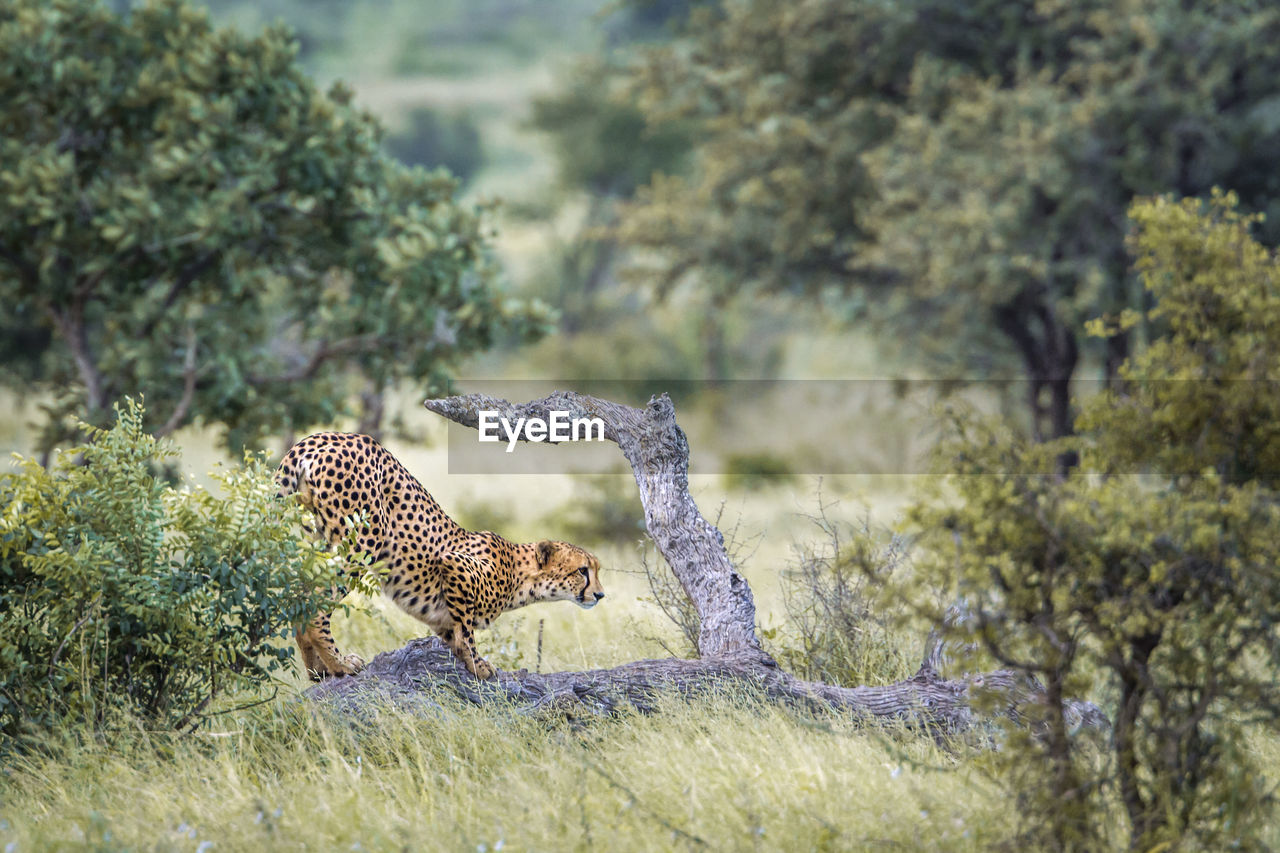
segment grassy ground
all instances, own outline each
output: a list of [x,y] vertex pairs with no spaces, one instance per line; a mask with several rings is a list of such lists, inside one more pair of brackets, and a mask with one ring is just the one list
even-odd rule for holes
[[287,700],[229,717],[213,731],[184,740],[138,730],[120,733],[109,743],[59,744],[56,759],[33,757],[10,766],[0,787],[0,841],[14,849],[186,850],[327,849],[497,850],[858,849],[874,846],[957,850],[986,848],[1010,832],[1012,816],[995,790],[971,767],[943,773],[929,768],[955,761],[926,739],[855,730],[845,722],[804,718],[730,695],[697,708],[673,701],[657,716],[585,721],[573,726],[530,718],[506,709],[461,709],[443,698],[435,719],[413,719],[382,711],[362,725],[311,713],[302,704]]
[[[89,740],[76,730],[64,732],[35,755],[9,761],[0,773],[0,847],[10,851],[65,849],[194,851],[280,849],[411,850],[849,850],[854,849],[983,850],[1011,839],[1018,829],[1008,795],[987,774],[982,753],[942,749],[930,739],[891,728],[858,728],[845,719],[818,718],[730,693],[698,705],[667,699],[657,715],[575,720],[530,717],[505,707],[474,709],[438,695],[436,713],[419,719],[375,707],[359,722],[312,709],[296,697],[306,684],[295,676],[280,683],[280,696],[264,705],[217,716],[206,730],[185,738],[132,726]],[[549,605],[508,616],[481,638],[486,655],[505,666],[537,667],[529,620],[544,620],[543,669],[610,665],[654,650],[645,633],[665,630],[637,599],[639,587],[612,577],[610,607],[583,613],[570,605]],[[414,634],[401,617],[362,607],[334,627],[342,643],[367,655]],[[1280,736],[1258,732],[1253,747],[1266,766],[1280,766]]]

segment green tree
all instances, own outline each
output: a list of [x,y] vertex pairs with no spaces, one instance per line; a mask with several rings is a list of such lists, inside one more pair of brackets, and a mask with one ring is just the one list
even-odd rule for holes
[[51,400],[43,447],[70,436],[71,414],[102,424],[121,395],[146,393],[150,428],[163,435],[193,420],[226,426],[226,444],[235,447],[326,421],[350,410],[355,394],[363,397],[362,427],[377,430],[383,390],[400,381],[433,384],[464,354],[490,345],[498,335],[536,333],[546,321],[543,313],[501,296],[495,288],[483,212],[458,205],[450,176],[404,168],[382,151],[379,124],[355,108],[341,85],[322,95],[297,67],[297,45],[285,29],[270,29],[254,37],[211,27],[206,15],[177,0],[152,2],[121,16],[90,0],[18,0],[0,7],[0,115],[6,130],[0,142],[0,293],[10,318],[52,333],[35,374]]
[[[1000,430],[959,421],[956,437],[941,451],[949,477],[913,512],[927,546],[912,583],[929,580],[966,602],[972,618],[950,631],[1003,664],[1043,680],[1048,698],[1034,739],[1011,727],[1001,765],[1018,777],[1023,811],[1037,843],[1073,849],[1096,849],[1107,839],[1105,806],[1114,791],[1124,812],[1129,848],[1147,850],[1193,838],[1204,849],[1257,846],[1269,791],[1247,741],[1251,725],[1274,725],[1280,715],[1280,636],[1274,615],[1280,607],[1280,554],[1275,535],[1280,513],[1274,382],[1280,368],[1280,262],[1248,234],[1254,219],[1239,214],[1235,197],[1216,194],[1212,202],[1139,201],[1130,212],[1138,228],[1131,241],[1142,283],[1154,301],[1153,317],[1167,329],[1159,341],[1121,366],[1119,386],[1085,403],[1078,437],[1035,445]],[[1108,702],[1114,727],[1105,761],[1099,763],[1074,728],[1064,697],[1090,693]],[[1066,448],[1081,453],[1082,467],[1060,473],[1055,458]],[[1093,331],[1110,335],[1116,326],[1099,322]]]
[[[1079,331],[1085,318],[1141,303],[1127,267],[1122,240],[1124,210],[1135,195],[1172,191],[1183,196],[1205,194],[1214,184],[1236,189],[1248,208],[1280,213],[1280,176],[1273,167],[1280,133],[1280,8],[1246,1],[1203,4],[1158,0],[1064,2],[1060,0],[857,2],[770,3],[765,0],[726,0],[716,10],[696,9],[682,39],[648,47],[633,71],[633,84],[650,119],[689,118],[699,122],[698,152],[690,176],[655,179],[624,212],[619,230],[625,242],[647,249],[644,273],[661,293],[692,273],[698,286],[728,299],[744,291],[805,294],[823,288],[856,289],[900,340],[956,377],[1019,372],[1026,378],[1033,431],[1044,438],[1068,433],[1072,419],[1069,383],[1080,361]],[[1103,348],[1107,375],[1112,376],[1129,351],[1127,330],[1116,329]],[[1275,225],[1267,225],[1263,239],[1275,242]]]

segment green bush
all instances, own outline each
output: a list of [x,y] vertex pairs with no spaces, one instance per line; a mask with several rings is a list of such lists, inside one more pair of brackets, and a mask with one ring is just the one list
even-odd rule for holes
[[23,459],[20,471],[0,478],[0,744],[36,729],[75,719],[99,725],[118,709],[170,726],[193,725],[217,693],[262,682],[290,661],[293,643],[275,642],[319,609],[335,580],[339,559],[297,533],[304,511],[294,503],[277,500],[268,468],[258,459],[247,455],[244,466],[216,473],[223,497],[194,485],[170,486],[154,473],[177,451],[143,432],[143,407],[132,401],[116,410],[116,424],[106,431],[85,426],[89,443],[62,453],[49,469]]
[[[1128,243],[1154,308],[1143,316],[1131,312],[1090,325],[1102,336],[1144,321],[1162,335],[1119,368],[1121,384],[1085,401],[1074,438],[1032,445],[1007,427],[958,416],[938,455],[945,473],[910,514],[920,533],[903,593],[923,614],[940,598],[963,601],[972,618],[948,627],[950,638],[979,647],[984,657],[1041,681],[1047,701],[1026,711],[1036,726],[1011,725],[990,765],[1012,789],[1024,824],[1017,848],[1094,850],[1122,841],[1131,849],[1266,849],[1275,805],[1275,786],[1251,744],[1253,733],[1280,725],[1280,633],[1275,616],[1280,609],[1280,453],[1275,437],[1280,405],[1273,383],[1280,374],[1280,257],[1251,236],[1258,219],[1240,213],[1234,196],[1215,192],[1209,200],[1144,199],[1129,208],[1135,227]],[[1073,695],[1098,698],[1112,719],[1111,741],[1102,756],[1065,701]]]

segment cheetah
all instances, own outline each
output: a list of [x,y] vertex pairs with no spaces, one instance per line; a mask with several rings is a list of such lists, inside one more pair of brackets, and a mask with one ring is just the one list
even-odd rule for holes
[[[494,676],[494,668],[477,653],[474,634],[502,613],[538,601],[571,600],[588,609],[605,597],[599,578],[599,560],[575,544],[549,540],[517,545],[490,531],[469,532],[452,520],[414,476],[388,451],[368,435],[322,432],[300,440],[287,452],[275,475],[281,498],[293,494],[314,513],[319,534],[335,547],[348,537],[344,518],[360,515],[364,525],[356,532],[356,548],[386,566],[382,589],[397,605],[432,629],[473,676],[483,680]],[[357,673],[365,663],[357,656],[340,654],[330,630],[330,613],[322,613],[296,631],[303,664],[313,680]],[[348,576],[358,576],[363,568],[348,567]]]

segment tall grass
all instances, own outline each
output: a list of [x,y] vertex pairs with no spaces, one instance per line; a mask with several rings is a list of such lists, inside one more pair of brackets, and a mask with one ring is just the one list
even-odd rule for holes
[[904,570],[908,561],[906,542],[900,537],[873,530],[868,518],[859,525],[847,524],[831,513],[837,503],[825,500],[819,490],[816,513],[810,516],[812,540],[795,544],[793,559],[782,572],[782,599],[786,617],[780,625],[762,632],[780,664],[803,678],[845,685],[886,684],[909,677],[920,665],[924,627],[919,625],[915,634],[909,632],[899,614],[885,608],[883,601],[877,601],[877,586]]
[[566,722],[526,716],[507,708],[463,708],[441,696],[434,718],[413,718],[382,709],[362,724],[316,712],[300,702],[282,702],[227,717],[225,728],[188,739],[133,728],[103,743],[69,737],[10,765],[0,780],[0,842],[24,850],[65,848],[191,850],[258,849],[570,850],[775,849],[845,849],[884,845],[914,849],[982,849],[1010,834],[1010,818],[992,788],[974,771],[938,772],[925,768],[955,761],[926,739],[859,732],[847,722],[798,716],[784,709],[728,695],[705,704],[665,701],[659,714]]

